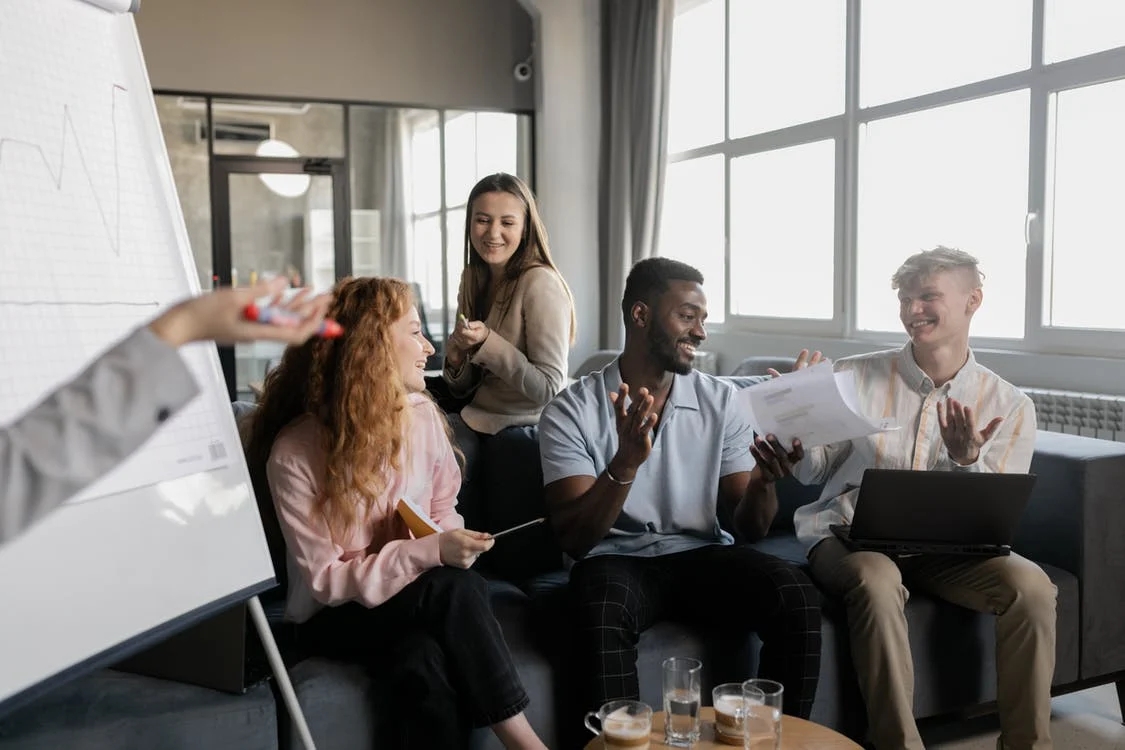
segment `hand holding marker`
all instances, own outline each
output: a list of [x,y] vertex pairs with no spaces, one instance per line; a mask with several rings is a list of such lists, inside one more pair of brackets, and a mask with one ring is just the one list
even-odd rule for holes
[[[283,308],[270,305],[260,306],[255,303],[249,303],[244,309],[243,314],[246,320],[283,327],[296,327],[303,322],[300,316]],[[334,320],[325,317],[315,335],[325,338],[337,338],[343,334],[343,328]]]

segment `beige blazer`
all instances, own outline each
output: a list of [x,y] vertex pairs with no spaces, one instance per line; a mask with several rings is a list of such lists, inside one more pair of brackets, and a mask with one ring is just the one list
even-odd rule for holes
[[[501,298],[492,307],[485,321],[491,332],[475,353],[457,369],[446,362],[443,373],[453,395],[461,399],[473,394],[472,400],[460,413],[467,425],[478,432],[494,434],[507,427],[536,424],[543,407],[566,386],[573,304],[561,277],[553,268],[543,266],[525,270],[511,290],[508,304]],[[459,295],[459,309],[464,309],[464,274]]]

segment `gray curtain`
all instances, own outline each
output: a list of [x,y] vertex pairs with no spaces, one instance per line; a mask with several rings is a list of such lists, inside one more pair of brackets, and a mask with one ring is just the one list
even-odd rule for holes
[[599,233],[602,307],[600,341],[602,348],[620,348],[623,344],[623,326],[619,309],[626,276],[633,263],[656,254],[665,167],[668,113],[668,94],[674,0],[602,0],[602,131],[599,188]]
[[410,219],[406,207],[407,194],[409,133],[407,123],[408,111],[392,108],[353,106],[351,110],[350,129],[352,149],[352,207],[357,210],[372,209],[379,211],[378,252],[371,258],[369,248],[359,246],[360,229],[356,221],[359,217],[353,214],[353,240],[357,240],[356,274],[368,274],[406,278],[407,226]]
[[399,109],[391,109],[386,112],[383,130],[383,142],[384,168],[381,172],[382,183],[381,220],[381,257],[383,268],[382,275],[403,279],[407,278],[407,232],[410,219],[406,203],[407,197],[408,169],[407,156],[410,140],[406,111]]

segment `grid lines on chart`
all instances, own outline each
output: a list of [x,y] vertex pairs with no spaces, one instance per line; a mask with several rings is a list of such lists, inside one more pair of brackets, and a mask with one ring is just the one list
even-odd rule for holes
[[[142,120],[150,91],[130,91],[129,69],[121,55],[116,17],[96,7],[67,0],[37,0],[33,3],[4,3],[5,23],[0,24],[0,399],[0,423],[21,412],[139,324],[156,314],[165,302],[184,297],[190,290],[171,214],[155,171],[146,159],[146,134]],[[158,433],[145,450],[171,468],[184,451],[195,452],[222,434],[213,407],[201,398]]]

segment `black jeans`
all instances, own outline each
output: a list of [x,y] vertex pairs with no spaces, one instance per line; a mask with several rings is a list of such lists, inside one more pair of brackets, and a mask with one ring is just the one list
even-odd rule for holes
[[729,630],[738,626],[757,633],[762,641],[758,675],[784,684],[784,712],[803,718],[810,715],[819,675],[821,636],[820,594],[806,575],[792,564],[749,547],[713,545],[675,554],[653,557],[606,555],[585,558],[573,565],[569,582],[577,600],[579,638],[592,688],[592,707],[616,699],[638,699],[637,646],[641,633],[660,619],[672,619]]
[[466,748],[470,729],[494,724],[523,712],[529,701],[489,603],[487,585],[477,573],[455,568],[441,567],[430,569],[382,605],[370,609],[355,602],[323,609],[296,630],[300,645],[319,656],[362,663],[389,686],[387,712],[395,748]]
[[[503,448],[496,448],[505,442],[494,439],[503,436],[509,439],[517,438],[537,442],[537,428],[533,426],[514,426],[506,428],[495,435],[478,432],[466,424],[459,413],[446,413],[456,444],[464,455],[465,463],[462,478],[462,485],[458,498],[458,509],[465,519],[467,528],[485,531],[501,531],[489,514],[490,506],[511,502],[504,499],[486,498],[484,493],[487,486],[493,493],[510,489],[520,491],[521,487],[509,487],[504,480],[509,473],[507,465],[510,458],[503,454]],[[541,488],[541,476],[536,488]]]

